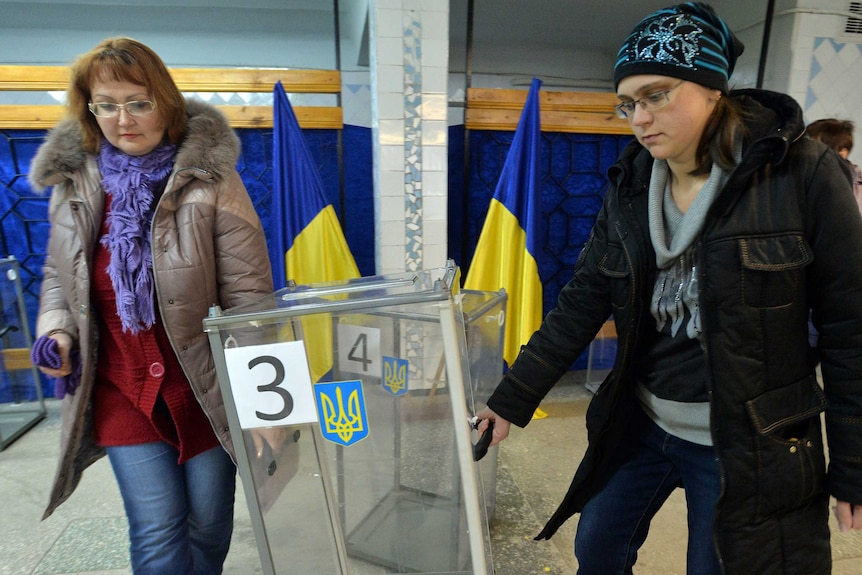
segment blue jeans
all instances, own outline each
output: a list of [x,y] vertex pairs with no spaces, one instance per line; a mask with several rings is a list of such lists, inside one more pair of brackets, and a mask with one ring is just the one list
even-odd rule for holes
[[714,508],[721,489],[719,470],[714,448],[692,443],[668,434],[639,410],[629,430],[620,456],[621,464],[600,492],[588,501],[581,513],[575,540],[575,554],[579,563],[578,575],[631,575],[638,551],[646,539],[651,520],[673,491],[680,486],[685,490],[689,536],[687,552],[688,575],[719,575],[720,571],[713,535]]
[[129,523],[131,563],[134,575],[220,575],[232,536],[236,469],[228,454],[220,447],[212,448],[179,466],[177,450],[166,443],[159,442],[107,448],[108,456],[119,485]]

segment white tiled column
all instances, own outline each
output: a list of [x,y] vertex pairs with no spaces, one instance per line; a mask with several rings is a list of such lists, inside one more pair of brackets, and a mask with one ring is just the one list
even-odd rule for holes
[[[855,141],[859,143],[862,124],[862,93],[859,89],[859,78],[862,72],[862,39],[844,34],[847,17],[847,2],[843,0],[781,0],[776,6],[776,15],[771,36],[768,68],[764,87],[789,94],[802,106],[806,123],[829,117],[853,121],[856,125]],[[862,146],[856,143],[849,159],[855,163],[862,163]]]
[[371,0],[369,4],[373,158],[377,273],[391,273],[440,267],[445,264],[447,251],[447,194],[448,190],[447,129],[448,30],[449,6],[446,0]]

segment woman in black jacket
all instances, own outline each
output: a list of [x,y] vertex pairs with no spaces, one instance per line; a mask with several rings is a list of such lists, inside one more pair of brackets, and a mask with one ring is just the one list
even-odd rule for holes
[[[619,115],[628,119],[636,138],[609,172],[611,186],[573,277],[478,416],[495,422],[492,446],[507,437],[511,423],[524,427],[544,396],[592,340],[609,315],[614,318],[619,338],[616,366],[593,398],[587,413],[589,446],[564,501],[537,538],[549,538],[566,519],[580,512],[575,548],[580,575],[630,574],[652,518],[675,487],[684,488],[689,512],[688,574],[827,574],[832,570],[827,519],[830,494],[838,500],[835,509],[842,530],[862,527],[862,220],[854,202],[848,171],[834,152],[805,137],[800,107],[786,95],[760,90],[729,91],[727,82],[743,45],[706,3],[685,3],[655,12],[640,22],[620,49],[614,73]],[[821,413],[825,413],[831,464],[827,476],[821,427]],[[821,336],[816,351],[808,345],[808,313]],[[818,358],[822,362],[823,388],[814,375]]]

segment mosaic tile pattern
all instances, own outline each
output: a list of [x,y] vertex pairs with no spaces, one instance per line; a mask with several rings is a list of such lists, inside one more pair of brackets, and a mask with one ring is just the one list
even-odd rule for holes
[[[422,123],[421,112],[422,102],[421,21],[419,13],[415,10],[406,9],[403,13],[404,115],[404,195],[405,221],[405,271],[418,271],[423,269],[422,173]],[[407,326],[403,344],[405,356],[409,361],[411,380],[423,381],[425,368],[421,361],[425,353],[424,346],[425,335],[422,324],[414,323]]]
[[422,98],[422,65],[421,20],[416,10],[405,10],[403,14],[404,20],[403,46],[404,50],[404,117],[405,233],[405,271],[417,271],[423,269],[422,198],[422,127],[421,120]]

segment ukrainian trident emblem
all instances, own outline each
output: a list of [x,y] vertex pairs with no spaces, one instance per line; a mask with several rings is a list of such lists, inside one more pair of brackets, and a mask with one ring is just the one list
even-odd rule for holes
[[407,376],[408,361],[405,359],[383,356],[383,363],[384,372],[382,382],[383,388],[393,395],[397,396],[406,394],[408,387],[408,374]]
[[360,379],[352,381],[318,383],[314,385],[315,394],[322,434],[324,438],[334,443],[344,446],[349,446],[365,438],[369,434],[366,407]]

